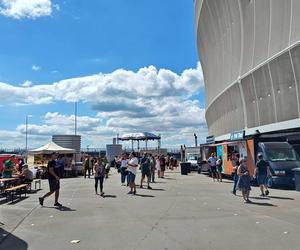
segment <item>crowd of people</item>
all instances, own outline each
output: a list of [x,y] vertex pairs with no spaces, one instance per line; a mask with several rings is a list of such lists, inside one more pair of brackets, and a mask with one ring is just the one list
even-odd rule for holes
[[[144,153],[139,159],[134,151],[133,153],[127,154],[125,153],[120,156],[116,156],[114,160],[110,163],[105,157],[101,158],[101,157],[94,158],[88,155],[85,156],[83,163],[83,172],[84,178],[94,176],[95,183],[94,184],[95,194],[104,196],[104,179],[108,177],[110,167],[116,167],[121,176],[121,185],[127,185],[130,189],[129,194],[136,195],[136,175],[139,168],[141,172],[140,188],[143,188],[143,184],[146,178],[147,188],[152,189],[149,183],[155,183],[155,178],[164,178],[165,170],[168,168],[172,170],[177,167],[177,160],[172,157],[166,157],[163,155],[158,155],[154,156],[150,154]],[[57,153],[53,152],[47,166],[47,172],[50,191],[43,196],[39,197],[39,202],[42,207],[45,199],[51,195],[55,193],[55,200],[54,205],[59,207],[63,206],[59,202],[60,179],[62,175],[60,159],[61,159]]]
[[[137,169],[140,168],[141,172],[140,188],[143,188],[143,184],[146,178],[147,188],[152,189],[149,183],[155,183],[155,178],[164,178],[164,174],[167,167],[172,170],[177,167],[177,160],[172,157],[166,157],[163,155],[157,155],[155,156],[151,154],[146,153],[142,154],[142,158],[138,159],[136,153],[133,152],[129,155],[125,153],[120,157],[116,157],[115,161],[117,165],[118,171],[121,175],[121,184],[129,186],[130,188],[129,194],[136,194],[136,189],[135,178],[137,173]],[[127,184],[124,183],[127,179]]]
[[149,183],[155,183],[155,178],[164,178],[164,174],[166,169],[168,168],[172,170],[177,167],[177,160],[172,157],[166,157],[163,155],[154,155],[146,153],[142,154],[140,158],[137,157],[136,153],[133,152],[129,155],[125,153],[115,159],[116,166],[118,169],[118,171],[121,175],[121,185],[126,185],[130,187],[129,194],[136,194],[136,185],[135,181],[138,168],[141,170],[141,179],[139,183],[141,188],[143,188],[143,184],[146,178],[147,189],[152,189]]
[[[263,160],[263,155],[259,152],[254,174],[255,175],[251,176],[247,164],[247,157],[240,157],[240,154],[234,151],[231,156],[232,167],[233,181],[233,188],[232,192],[235,196],[237,191],[241,191],[244,203],[251,203],[249,197],[251,189],[251,180],[255,179],[260,188],[261,193],[260,196],[265,196],[269,195],[269,191],[267,185],[267,178],[271,175],[270,168],[267,161]],[[218,181],[222,182],[222,159],[219,155],[217,159],[214,153],[212,153],[208,160],[210,165],[211,175],[214,182],[216,178]]]

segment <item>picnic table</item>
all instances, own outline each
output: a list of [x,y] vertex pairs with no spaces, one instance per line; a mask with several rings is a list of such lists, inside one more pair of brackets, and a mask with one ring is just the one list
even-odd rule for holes
[[17,177],[14,177],[10,178],[0,178],[0,182],[4,183],[7,182],[14,181],[20,179]]
[[0,183],[2,183],[4,184],[0,187],[1,195],[7,196],[6,197],[7,200],[10,195],[11,198],[12,203],[15,195],[19,195],[20,199],[21,198],[21,194],[24,193],[26,198],[26,196],[27,188],[28,184],[17,184],[17,181],[21,178],[17,177],[13,177],[9,178],[4,178],[0,179]]

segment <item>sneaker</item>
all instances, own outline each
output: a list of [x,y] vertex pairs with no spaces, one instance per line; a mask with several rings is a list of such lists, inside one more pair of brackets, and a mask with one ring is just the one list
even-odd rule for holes
[[130,191],[126,194],[134,194],[132,193],[134,192]]
[[152,189],[152,187],[150,186],[148,186],[147,189]]
[[143,188],[142,184],[141,186],[140,184],[140,188]]
[[39,198],[39,202],[41,206],[43,206],[44,200],[44,198],[40,197]]
[[264,197],[266,195],[263,193],[259,195],[262,197]]
[[57,201],[54,205],[54,206],[61,207],[63,207],[61,206],[63,205],[58,202]]
[[136,193],[136,191],[133,191],[133,195],[137,194]]
[[234,195],[236,195],[236,191],[234,191],[230,192]]
[[266,197],[267,196],[269,195],[269,191],[267,189],[265,192]]

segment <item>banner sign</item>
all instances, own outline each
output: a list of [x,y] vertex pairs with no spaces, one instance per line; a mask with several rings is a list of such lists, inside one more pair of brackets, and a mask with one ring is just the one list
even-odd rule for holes
[[245,130],[241,130],[239,131],[238,131],[231,133],[230,138],[230,140],[237,140],[244,139],[245,137]]

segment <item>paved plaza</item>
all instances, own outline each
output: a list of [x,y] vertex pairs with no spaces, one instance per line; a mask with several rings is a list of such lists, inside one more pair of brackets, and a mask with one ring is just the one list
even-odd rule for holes
[[[0,207],[0,220],[1,224],[0,249],[14,250],[35,249],[49,250],[58,249],[83,249],[87,250],[100,249],[160,249],[164,250],[187,249],[226,249],[230,250],[251,249],[295,249],[299,249],[300,243],[300,193],[290,190],[284,190],[272,189],[268,198],[260,198],[258,188],[254,187],[251,194],[253,204],[243,204],[241,196],[233,196],[230,192],[232,185],[231,181],[227,180],[223,183],[213,182],[209,177],[195,173],[183,176],[177,171],[167,173],[165,179],[158,179],[151,190],[137,188],[137,196],[128,195],[128,188],[120,184],[119,175],[114,169],[104,185],[106,198],[94,194],[94,180],[80,177],[62,180],[61,198],[60,202],[66,206],[62,209],[57,209],[53,207],[54,196],[47,199],[43,208],[38,203],[38,197],[48,191],[47,181],[43,181],[41,190],[14,204],[10,204],[2,201]],[[78,243],[71,243],[74,239]]]

